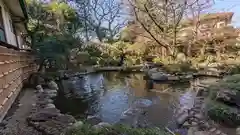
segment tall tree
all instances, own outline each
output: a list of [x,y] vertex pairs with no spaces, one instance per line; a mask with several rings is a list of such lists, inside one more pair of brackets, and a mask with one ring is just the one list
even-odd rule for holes
[[60,68],[65,68],[68,60],[70,50],[77,47],[81,44],[81,40],[78,35],[78,30],[82,28],[81,22],[77,17],[75,10],[69,4],[65,2],[61,2],[54,0],[47,2],[39,0],[28,0],[27,2],[29,10],[29,18],[30,18],[28,26],[29,36],[31,37],[32,45],[32,49],[38,54],[40,65],[40,70],[44,64],[49,63],[47,64],[57,66]]
[[123,6],[122,8],[122,3],[118,0],[71,0],[69,1],[74,2],[74,4],[78,9],[78,13],[82,19],[85,25],[84,26],[84,30],[86,38],[86,40],[90,40],[90,37],[96,37],[100,40],[98,41],[104,41],[102,40],[106,39],[111,42],[116,36],[120,31],[123,26],[125,26],[126,21],[122,14]]
[[144,0],[129,0],[130,5],[131,4],[136,20],[148,34],[150,37],[152,39],[160,46],[164,48],[168,51],[170,55],[174,56],[177,52],[176,48],[177,44],[177,34],[179,30],[180,26],[180,23],[184,15],[185,11],[187,7],[187,0],[176,1],[176,0]]

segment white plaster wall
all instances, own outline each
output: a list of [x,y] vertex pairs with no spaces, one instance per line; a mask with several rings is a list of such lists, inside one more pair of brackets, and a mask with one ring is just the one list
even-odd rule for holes
[[2,0],[0,0],[0,5],[2,8],[2,12],[3,12],[2,14],[4,22],[5,31],[7,42],[7,43],[12,45],[17,46],[16,38],[14,34],[11,30],[11,26],[10,21],[11,20],[10,13],[8,9],[4,4]]

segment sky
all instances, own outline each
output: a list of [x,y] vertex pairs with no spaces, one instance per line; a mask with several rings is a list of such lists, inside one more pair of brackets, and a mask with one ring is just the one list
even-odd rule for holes
[[233,21],[234,22],[232,22],[234,26],[239,27],[240,27],[240,0],[215,0],[215,3],[211,9],[210,13],[211,12],[234,12]]

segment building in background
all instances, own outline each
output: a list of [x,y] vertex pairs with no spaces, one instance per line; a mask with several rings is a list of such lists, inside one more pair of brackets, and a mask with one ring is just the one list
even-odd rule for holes
[[0,3],[0,39],[1,45],[9,46],[10,45],[21,49],[25,49],[26,47],[23,37],[24,34],[27,33],[27,29],[26,25],[27,21],[27,11],[25,5],[25,1],[23,0],[1,0]]
[[28,18],[24,0],[0,0],[0,123],[3,118],[21,90],[23,86],[24,81],[26,81],[32,73],[36,71],[37,66],[35,63],[35,58],[31,51],[27,50],[26,49],[24,40],[22,36],[27,32],[26,25]]

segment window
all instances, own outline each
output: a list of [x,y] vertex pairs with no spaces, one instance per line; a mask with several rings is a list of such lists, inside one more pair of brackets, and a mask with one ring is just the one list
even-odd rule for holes
[[221,28],[225,26],[226,25],[225,22],[221,21],[223,22],[218,22],[217,24],[217,28]]
[[9,21],[10,25],[10,29],[13,34],[14,34],[16,42],[16,44],[19,48],[19,42],[18,41],[16,29],[14,24],[12,20],[10,19]]
[[6,42],[6,38],[5,33],[4,24],[3,15],[2,8],[0,5],[0,41]]

